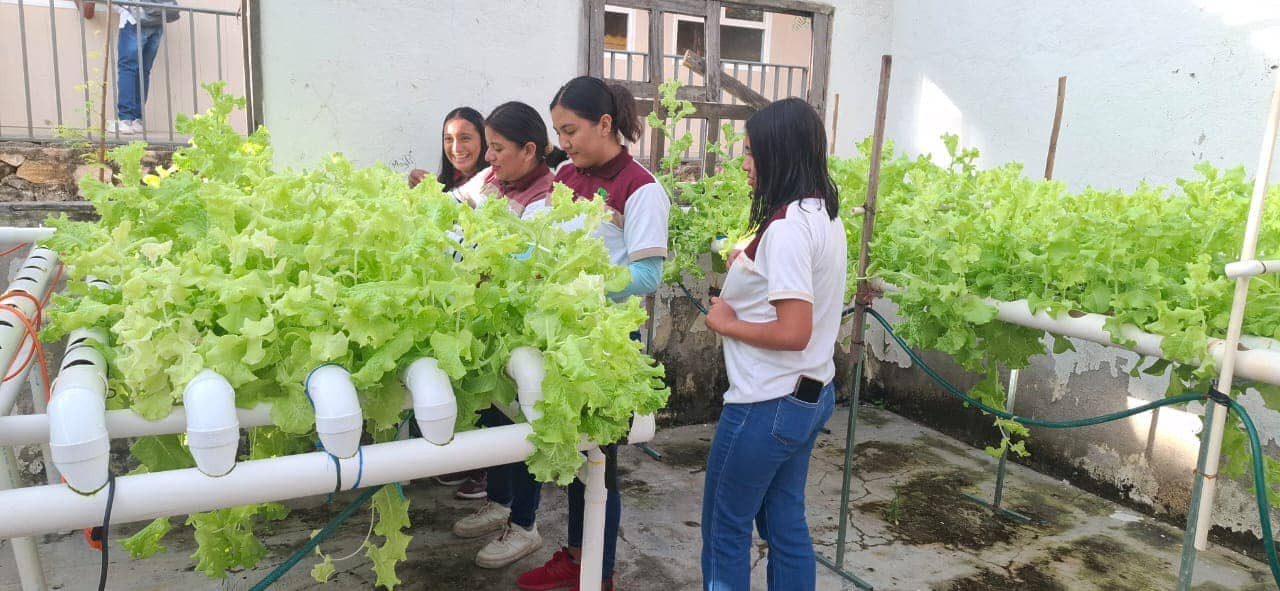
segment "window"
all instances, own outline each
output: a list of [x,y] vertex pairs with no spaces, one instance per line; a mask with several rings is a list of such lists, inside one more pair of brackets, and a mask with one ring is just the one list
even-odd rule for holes
[[630,31],[630,14],[623,12],[618,12],[607,10],[604,16],[604,48],[608,50],[627,51],[629,47]]
[[[764,12],[758,9],[724,8],[720,29],[720,47],[721,59],[760,62],[766,61],[767,55],[766,49],[767,43]],[[675,35],[675,53],[682,55],[686,50],[701,55],[705,54],[705,29],[703,19],[694,19],[690,17],[677,17]]]

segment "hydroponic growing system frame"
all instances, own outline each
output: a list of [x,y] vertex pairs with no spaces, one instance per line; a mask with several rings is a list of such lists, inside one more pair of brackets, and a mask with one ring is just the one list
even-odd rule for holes
[[[322,365],[310,373],[305,387],[316,411],[316,429],[324,451],[248,461],[235,460],[241,429],[271,425],[269,403],[238,410],[233,389],[224,377],[206,368],[183,389],[184,405],[158,421],[148,421],[130,410],[106,410],[106,362],[88,341],[107,342],[103,333],[81,330],[72,333],[46,408],[41,378],[30,376],[36,414],[9,416],[32,362],[0,387],[0,506],[24,509],[0,511],[0,538],[12,540],[23,591],[47,590],[33,535],[101,526],[108,495],[110,439],[185,433],[196,468],[115,477],[111,522],[117,524],[250,504],[312,496],[524,461],[533,451],[530,422],[454,434],[457,408],[449,378],[431,357],[409,363],[402,375],[422,438],[360,445],[364,419],[349,372],[338,365]],[[51,289],[59,255],[45,248],[33,247],[5,296],[0,298],[0,368],[32,353],[24,343],[24,318],[36,318],[36,303]],[[601,584],[605,499],[605,457],[598,444],[584,438],[579,447],[588,457],[578,477],[587,485],[581,588],[598,591]],[[533,406],[541,397],[545,369],[541,352],[524,346],[513,351],[506,372],[516,385],[519,413],[532,422],[540,416]],[[20,488],[13,445],[42,444],[49,485]],[[636,417],[627,440],[633,444],[651,441],[656,427],[653,415]],[[32,241],[49,236],[46,229],[2,228],[0,243]],[[516,408],[502,409],[514,416]]]

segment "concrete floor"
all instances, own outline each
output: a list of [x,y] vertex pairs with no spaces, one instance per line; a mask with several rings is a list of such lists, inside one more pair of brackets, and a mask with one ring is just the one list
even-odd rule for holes
[[[933,589],[955,591],[1019,589],[1128,590],[1174,588],[1182,535],[1177,529],[1020,466],[1010,465],[1005,505],[1045,521],[1040,525],[1022,525],[996,518],[960,497],[965,491],[988,497],[993,488],[995,463],[980,451],[888,412],[864,407],[859,414],[857,472],[853,490],[848,566],[878,589]],[[714,425],[661,429],[652,445],[664,455],[659,463],[632,446],[621,453],[624,518],[618,554],[620,590],[679,590],[699,588],[700,510],[704,463]],[[450,524],[476,507],[478,502],[453,500],[450,489],[422,481],[407,487],[415,529],[408,560],[397,569],[405,590],[514,589],[515,575],[544,561],[564,540],[566,495],[554,487],[545,488],[539,524],[545,548],[506,570],[487,571],[472,566],[471,559],[486,540],[459,540],[448,532]],[[329,507],[318,498],[293,503],[298,509],[263,540],[271,551],[261,567],[214,582],[192,570],[193,539],[188,528],[176,527],[167,539],[169,553],[134,562],[117,545],[111,553],[109,590],[247,590],[338,511],[352,495],[348,493]],[[836,537],[846,409],[838,409],[814,452],[809,485],[809,522],[819,552],[832,556]],[[88,549],[77,534],[46,537],[40,549],[51,588],[72,591],[97,588],[99,554]],[[1194,588],[1204,590],[1272,589],[1266,565],[1225,549],[1200,553]],[[322,547],[331,555],[342,556],[358,548],[368,529],[369,513],[362,510]],[[373,577],[363,553],[342,562],[327,589],[370,589]],[[272,588],[280,591],[320,588],[308,575],[314,560],[308,558]],[[0,547],[0,591],[19,590],[11,551]],[[845,580],[819,565],[819,590],[856,589]],[[753,588],[764,589],[765,548],[758,547]],[[128,535],[144,524],[127,524],[113,529],[113,539]]]

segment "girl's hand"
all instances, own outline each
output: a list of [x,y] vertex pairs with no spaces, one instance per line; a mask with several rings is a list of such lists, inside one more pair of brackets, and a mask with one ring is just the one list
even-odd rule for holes
[[424,170],[420,169],[413,169],[409,174],[408,179],[409,187],[411,188],[416,187],[428,173]]
[[705,322],[709,330],[721,335],[725,335],[730,326],[737,321],[736,311],[720,297],[712,297],[711,304]]

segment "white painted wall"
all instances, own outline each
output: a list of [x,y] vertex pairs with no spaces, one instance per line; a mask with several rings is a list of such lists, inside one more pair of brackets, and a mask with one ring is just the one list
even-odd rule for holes
[[361,165],[382,161],[403,172],[416,167],[436,171],[439,163],[441,118],[454,107],[468,104],[484,114],[505,101],[523,100],[543,112],[558,87],[579,73],[581,0],[445,0],[426,3],[409,0],[333,0],[324,2],[261,2],[264,120],[273,137],[278,165],[309,166],[329,152],[340,151]]
[[837,2],[831,93],[842,93],[840,151],[847,154],[855,140],[870,134],[879,54],[894,54],[888,136],[909,152],[943,152],[936,138],[945,131],[961,134],[962,144],[980,147],[986,166],[1015,160],[1027,164],[1029,174],[1042,174],[1054,107],[1057,76],[1069,76],[1064,123],[1054,174],[1077,189],[1086,185],[1132,189],[1142,178],[1162,184],[1193,173],[1192,166],[1205,159],[1219,166],[1244,165],[1254,170],[1275,69],[1280,63],[1280,4],[1271,0],[1146,0],[1118,3],[1105,0],[1030,2],[999,0],[940,2],[933,0],[846,0]]

